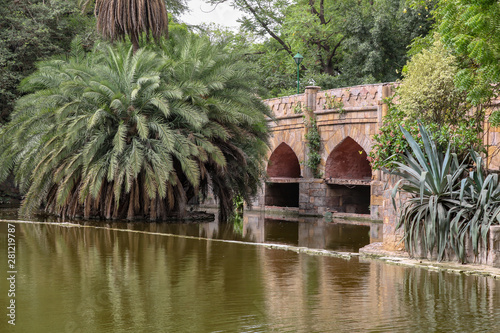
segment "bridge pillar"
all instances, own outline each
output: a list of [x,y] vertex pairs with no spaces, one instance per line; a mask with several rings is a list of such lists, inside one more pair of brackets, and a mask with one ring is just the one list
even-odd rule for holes
[[[304,111],[308,119],[314,119],[315,117],[314,112],[316,109],[317,92],[322,88],[318,86],[307,86],[305,89],[305,96],[306,106]],[[303,142],[303,148],[304,156],[303,160],[306,161],[309,154],[309,149],[307,143],[307,141],[304,137]],[[306,165],[304,165],[304,169],[303,176],[305,178],[313,178],[313,173],[311,169]],[[306,126],[304,130],[307,135],[310,126]],[[308,124],[310,123],[308,120]]]

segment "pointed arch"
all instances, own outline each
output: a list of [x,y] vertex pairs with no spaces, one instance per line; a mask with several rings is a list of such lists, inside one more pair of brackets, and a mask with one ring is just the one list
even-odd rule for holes
[[300,168],[300,164],[296,154],[290,146],[283,141],[273,152],[270,157],[268,162],[267,171],[269,177],[297,178],[299,178],[301,173]]
[[328,157],[325,166],[325,178],[348,179],[370,179],[372,175],[372,171],[365,149],[349,136],[348,136],[335,147]]

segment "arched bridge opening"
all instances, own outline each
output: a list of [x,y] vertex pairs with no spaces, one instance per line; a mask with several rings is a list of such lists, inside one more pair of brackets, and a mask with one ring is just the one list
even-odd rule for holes
[[335,211],[349,213],[366,214],[370,214],[370,186],[372,171],[366,152],[357,142],[350,137],[347,137],[339,144],[335,148],[329,155],[325,165],[325,181],[328,185],[327,194],[329,208]]
[[291,207],[299,207],[299,180],[301,176],[301,171],[299,161],[296,154],[290,146],[283,142],[272,152],[268,163],[267,172],[269,179],[265,187],[265,205],[268,206]]

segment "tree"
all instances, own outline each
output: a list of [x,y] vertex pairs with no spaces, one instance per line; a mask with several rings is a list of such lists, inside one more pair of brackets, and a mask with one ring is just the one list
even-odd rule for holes
[[25,0],[14,1],[0,0],[0,78],[0,123],[7,121],[15,101],[20,95],[17,86],[22,79],[34,71],[36,62],[52,55],[69,51],[71,41],[76,35],[80,35],[87,47],[91,48],[96,37],[93,33],[93,18],[80,15],[78,8],[73,0],[52,0],[48,1],[36,0],[29,1]]
[[157,42],[163,34],[168,32],[168,17],[165,5],[164,0],[96,0],[95,11],[97,18],[97,29],[101,32],[104,37],[113,41],[119,39],[123,40],[125,36],[129,36],[135,53],[139,48],[139,42],[145,32],[147,39],[151,35]]
[[134,55],[127,43],[85,54],[75,41],[72,55],[66,59],[57,59],[40,63],[38,71],[24,81],[23,89],[30,93],[19,101],[11,122],[0,131],[1,160],[0,181],[12,170],[21,189],[26,194],[21,207],[21,214],[30,214],[43,206],[47,212],[65,217],[135,218],[162,219],[185,216],[187,202],[212,187],[220,202],[221,218],[227,218],[232,208],[232,198],[237,193],[248,199],[255,193],[264,168],[262,164],[266,151],[267,130],[265,117],[269,109],[255,96],[253,75],[236,56],[225,53],[223,45],[214,45],[196,36],[183,34],[162,42],[160,47],[138,50]]
[[[455,82],[460,89],[467,92],[468,100],[475,105],[486,103],[493,98],[498,97],[500,92],[500,34],[500,27],[498,23],[500,15],[500,3],[496,0],[473,1],[467,0],[440,0],[435,12],[436,21],[436,29],[441,35],[443,41],[458,59],[460,66]],[[500,114],[496,113],[491,120],[496,125],[500,124]]]
[[[406,48],[415,37],[426,34],[430,27],[429,10],[424,7],[417,9],[406,8],[403,0],[360,1],[348,0],[335,1],[327,0],[316,1],[302,0],[291,1],[275,0],[236,0],[231,3],[244,13],[241,29],[268,39],[253,44],[249,53],[262,70],[263,85],[271,91],[270,96],[293,93],[291,89],[295,84],[295,64],[291,58],[298,51],[305,56],[301,68],[302,82],[314,83],[326,89],[349,85],[393,81],[400,78],[402,68],[407,60]],[[211,1],[216,4],[222,0]]]
[[429,11],[433,6],[426,7],[410,8],[406,0],[381,0],[372,1],[364,6],[352,7],[357,14],[352,13],[346,26],[344,47],[345,53],[342,66],[344,76],[349,77],[351,84],[382,82],[392,82],[401,78],[402,69],[408,60],[408,47],[414,39],[420,36],[426,36],[431,28],[433,21]]

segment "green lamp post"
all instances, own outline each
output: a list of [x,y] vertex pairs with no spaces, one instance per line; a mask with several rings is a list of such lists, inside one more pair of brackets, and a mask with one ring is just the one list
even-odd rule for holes
[[300,87],[299,70],[299,66],[302,61],[304,57],[299,53],[297,53],[293,58],[297,65],[297,94],[301,93],[300,92]]

